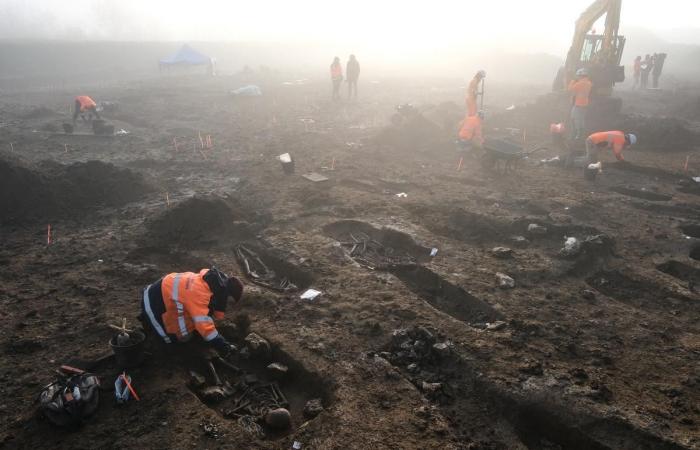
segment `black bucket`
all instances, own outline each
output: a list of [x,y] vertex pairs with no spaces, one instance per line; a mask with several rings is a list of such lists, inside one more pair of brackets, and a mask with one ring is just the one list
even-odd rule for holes
[[295,170],[295,164],[293,159],[291,162],[281,162],[283,170],[286,175],[289,175],[294,174]]
[[584,169],[584,177],[586,180],[593,181],[596,179],[598,173],[598,169],[590,169],[586,166]]
[[117,336],[112,337],[109,343],[114,354],[117,365],[120,369],[131,368],[139,366],[143,362],[145,337],[144,333],[140,331],[133,331],[129,333],[130,340],[129,344],[123,345],[117,344]]

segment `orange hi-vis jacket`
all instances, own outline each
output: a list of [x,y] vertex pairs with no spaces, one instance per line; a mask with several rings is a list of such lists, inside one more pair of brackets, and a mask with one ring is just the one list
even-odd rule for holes
[[575,106],[579,106],[583,107],[588,106],[589,102],[589,98],[592,87],[592,82],[586,77],[576,80],[572,80],[569,84],[568,91],[575,93],[575,98],[574,102]]
[[[195,330],[200,334],[205,341],[210,341],[219,335],[212,318],[209,314],[209,305],[213,294],[203,277],[210,269],[203,269],[198,273],[188,272],[167,274],[162,280],[161,289],[165,310],[161,317],[167,335],[175,335],[179,341],[188,341]],[[223,318],[223,313],[216,313],[218,319]]]
[[339,63],[335,64],[335,63],[330,66],[331,78],[334,80],[342,80],[343,76],[342,71],[342,65]]
[[84,96],[77,96],[75,100],[80,104],[80,110],[81,112],[86,111],[86,110],[95,108],[97,105],[91,97],[83,95]]
[[467,116],[475,116],[477,112],[477,100],[479,84],[482,81],[476,77],[474,77],[469,84],[467,91],[466,103],[467,105]]
[[476,115],[472,116],[467,116],[463,122],[463,124],[459,132],[459,138],[464,141],[471,141],[481,146],[484,140],[482,136],[482,123],[480,117]]
[[608,148],[611,148],[617,160],[624,161],[624,158],[622,154],[626,144],[625,136],[622,131],[605,131],[603,132],[599,132],[592,134],[588,137],[588,141],[595,145],[600,147],[604,146]]

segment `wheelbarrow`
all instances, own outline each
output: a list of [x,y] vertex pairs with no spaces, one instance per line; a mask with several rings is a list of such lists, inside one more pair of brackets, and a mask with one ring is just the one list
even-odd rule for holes
[[483,152],[480,158],[482,168],[489,170],[497,169],[501,161],[503,164],[503,170],[507,171],[516,169],[519,162],[529,157],[530,155],[542,150],[546,150],[548,147],[539,146],[532,149],[525,150],[521,145],[504,139],[492,138],[486,140],[482,146]]

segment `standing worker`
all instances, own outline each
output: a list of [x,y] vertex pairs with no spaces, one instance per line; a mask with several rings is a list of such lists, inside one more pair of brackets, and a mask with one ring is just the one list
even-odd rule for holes
[[589,103],[589,98],[592,87],[592,83],[588,76],[587,70],[582,68],[577,70],[576,75],[576,80],[572,80],[569,84],[568,91],[574,93],[573,105],[571,112],[571,119],[573,127],[573,139],[576,140],[581,138],[585,132],[586,124],[586,114]]
[[665,53],[660,53],[655,55],[653,68],[652,69],[652,85],[654,89],[658,88],[658,84],[659,80],[667,54]]
[[633,72],[634,80],[633,89],[637,89],[640,85],[641,66],[642,62],[641,60],[641,56],[637,56],[634,61],[633,64]]
[[[466,100],[467,110],[467,116],[473,116],[477,115],[477,99],[480,94],[482,97],[482,105],[483,103],[483,81],[486,76],[486,72],[483,70],[479,70],[470,82],[468,87]],[[479,87],[481,84],[481,92],[479,92]]]
[[346,73],[348,88],[348,99],[357,99],[357,84],[359,77],[360,71],[360,67],[359,63],[354,55],[350,55],[349,59],[346,65]]
[[342,66],[339,57],[335,57],[330,67],[330,71],[333,88],[332,99],[338,101],[336,100],[340,100],[340,87],[343,79]]
[[649,75],[654,65],[651,56],[647,54],[641,64],[641,89],[647,89],[648,85],[648,81]]
[[97,104],[90,96],[82,95],[75,98],[73,117],[73,125],[75,125],[79,114],[86,121],[84,114],[88,114],[89,118],[92,119],[93,113],[97,119],[100,119],[100,115],[97,111]]
[[236,349],[217,331],[213,319],[223,319],[229,297],[233,298],[234,302],[240,301],[243,293],[243,284],[235,277],[229,277],[214,267],[210,269],[203,269],[198,272],[171,273],[143,289],[143,295],[141,320],[145,328],[153,331],[168,344],[175,342],[188,342],[195,332],[206,342],[222,353],[227,354]]

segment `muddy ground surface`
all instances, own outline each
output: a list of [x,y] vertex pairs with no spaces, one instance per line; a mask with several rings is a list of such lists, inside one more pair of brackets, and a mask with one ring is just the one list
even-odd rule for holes
[[[103,87],[90,94],[96,99],[120,102],[117,110],[103,115],[128,134],[114,137],[66,136],[59,134],[74,92],[28,92],[4,97],[0,106],[1,191],[0,298],[4,326],[0,328],[0,446],[7,448],[289,448],[298,440],[304,448],[605,449],[700,449],[700,207],[692,176],[700,175],[700,142],[691,134],[674,149],[648,147],[626,152],[627,164],[615,163],[609,153],[596,182],[585,181],[579,171],[537,163],[558,153],[547,149],[519,163],[512,172],[484,171],[476,159],[466,155],[460,171],[450,128],[462,116],[462,87],[424,82],[362,83],[360,102],[331,104],[326,83],[284,84],[271,78],[258,80],[266,94],[260,98],[234,98],[225,94],[244,80],[179,78]],[[247,330],[270,340],[274,359],[290,366],[289,378],[280,385],[290,401],[293,427],[288,433],[255,435],[215,405],[206,404],[188,387],[189,371],[202,363],[153,349],[143,366],[130,372],[142,401],[117,408],[110,390],[116,371],[107,356],[113,331],[106,326],[126,317],[136,325],[142,287],[168,272],[200,269],[212,264],[242,276],[234,249],[241,242],[258,251],[275,270],[301,288],[309,286],[324,292],[316,301],[299,300],[299,292],[280,292],[248,283],[245,297],[219,328],[239,343]],[[36,396],[63,362],[92,369],[104,379],[99,411],[77,430],[58,429],[36,415]],[[526,128],[527,146],[548,143],[549,118],[542,112],[498,116],[485,132],[500,135],[508,128]],[[683,108],[689,97],[622,93],[627,111],[649,116]],[[536,88],[490,85],[487,107],[494,112],[535,100]],[[430,120],[398,128],[390,123],[395,104],[418,104]],[[325,410],[308,421],[300,411],[306,400],[320,398]],[[276,156],[289,151],[295,159],[296,174],[284,175]],[[582,244],[572,256],[560,253],[568,236]],[[300,176],[314,170],[330,179],[316,184]],[[514,288],[500,288],[497,272],[513,278]],[[199,134],[211,137],[213,148],[201,148]],[[261,375],[262,368],[252,362],[248,370]]]

